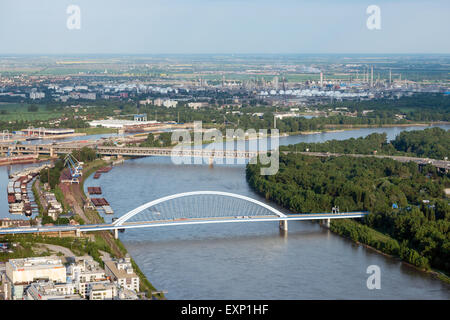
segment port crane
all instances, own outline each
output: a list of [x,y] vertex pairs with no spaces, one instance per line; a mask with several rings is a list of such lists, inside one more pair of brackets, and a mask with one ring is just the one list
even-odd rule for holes
[[82,176],[82,169],[83,169],[82,165],[73,155],[69,154],[68,153],[64,159],[64,165],[68,167],[70,171],[71,177],[71,183],[79,183],[79,177]]

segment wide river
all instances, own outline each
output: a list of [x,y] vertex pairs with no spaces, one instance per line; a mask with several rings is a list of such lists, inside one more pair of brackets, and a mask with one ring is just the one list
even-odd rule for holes
[[[167,298],[172,299],[450,299],[450,286],[396,260],[384,256],[336,235],[312,222],[289,222],[288,234],[281,233],[276,222],[254,223],[214,224],[127,230],[120,238],[147,277],[158,289],[168,291]],[[245,180],[245,165],[216,165],[211,168],[207,165],[174,165],[169,157],[149,157],[125,161],[96,181],[90,176],[84,186],[102,186],[103,195],[110,203],[117,217],[142,204],[164,196],[187,191],[204,190],[227,191],[266,201],[251,190]],[[303,142],[320,142],[332,139],[343,139],[362,137],[374,132],[385,132],[391,140],[401,131],[423,129],[424,127],[396,127],[392,128],[375,128],[329,133],[283,137],[279,139],[281,145]],[[378,265],[381,270],[381,290],[368,290],[366,283],[369,276],[366,272],[369,265]],[[0,189],[6,190],[6,167],[0,167]],[[8,216],[6,197],[1,197],[2,216]],[[449,124],[440,127],[450,129]],[[112,217],[107,215],[106,220],[110,221]]]

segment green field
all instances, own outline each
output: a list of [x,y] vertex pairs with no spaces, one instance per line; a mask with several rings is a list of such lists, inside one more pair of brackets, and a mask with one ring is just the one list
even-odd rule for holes
[[63,113],[51,110],[47,110],[45,105],[38,105],[38,111],[34,112],[29,112],[28,108],[31,104],[11,103],[0,104],[0,121],[32,121],[41,120],[43,121],[60,117]]

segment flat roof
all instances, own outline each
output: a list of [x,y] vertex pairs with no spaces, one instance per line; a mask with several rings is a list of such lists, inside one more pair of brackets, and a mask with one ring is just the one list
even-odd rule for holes
[[104,262],[106,266],[110,269],[117,278],[134,278],[138,277],[134,271],[133,269],[133,273],[130,274],[125,271],[127,270],[120,269],[122,270],[117,269],[115,261],[110,260]]
[[[32,269],[55,268],[65,268],[60,258],[55,256],[50,256],[48,257],[36,257],[16,259],[11,259],[8,261],[16,271],[25,271],[25,269]],[[22,270],[16,270],[18,269],[24,269]]]

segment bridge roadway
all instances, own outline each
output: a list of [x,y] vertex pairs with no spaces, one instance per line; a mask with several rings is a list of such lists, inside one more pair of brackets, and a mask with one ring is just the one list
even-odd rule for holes
[[[297,153],[305,155],[320,157],[337,157],[344,156],[361,158],[362,157],[387,158],[389,158],[401,162],[408,162],[412,161],[420,165],[424,165],[429,164],[447,172],[450,168],[450,161],[416,157],[399,156],[387,155],[365,154],[344,154],[340,153],[320,152],[292,152]],[[290,151],[281,151],[286,154],[291,153]]]
[[[252,151],[220,150],[199,149],[187,148],[178,150],[171,148],[155,148],[133,147],[115,147],[101,146],[102,140],[95,141],[77,142],[64,142],[56,144],[30,145],[16,145],[12,148],[10,144],[6,144],[0,143],[0,153],[6,154],[9,150],[11,154],[45,154],[53,156],[60,154],[66,154],[85,146],[92,147],[101,155],[124,156],[169,156],[215,158],[233,158],[250,159],[264,152]],[[325,157],[336,157],[340,156],[361,157],[389,158],[401,162],[407,162],[411,161],[421,165],[430,164],[447,173],[450,169],[450,161],[416,157],[385,155],[361,154],[348,154],[324,152],[293,152],[310,156]],[[281,151],[286,154],[290,153],[293,151]]]
[[71,143],[73,144],[64,143],[53,145],[17,145],[10,149],[10,145],[0,144],[0,152],[7,153],[7,152],[19,154],[44,154],[52,156],[70,153],[74,150],[79,149],[86,146],[94,148],[98,154],[114,156],[165,156],[215,158],[232,158],[251,159],[260,153],[256,151],[222,150],[196,149],[187,147],[178,149],[172,148],[158,148],[136,147],[121,147],[99,146],[97,142],[88,142],[84,143]]
[[339,219],[350,218],[361,218],[369,214],[366,212],[346,212],[337,214],[325,213],[297,214],[291,214],[284,217],[274,216],[276,215],[254,216],[213,217],[203,218],[196,218],[176,219],[134,222],[126,222],[122,225],[108,224],[95,224],[74,226],[70,225],[48,226],[32,227],[10,228],[4,228],[0,229],[0,235],[14,234],[37,233],[66,232],[70,231],[78,233],[85,232],[104,231],[109,230],[114,231],[122,229],[130,229],[156,227],[205,224],[222,223],[251,222],[290,221],[317,220]]

